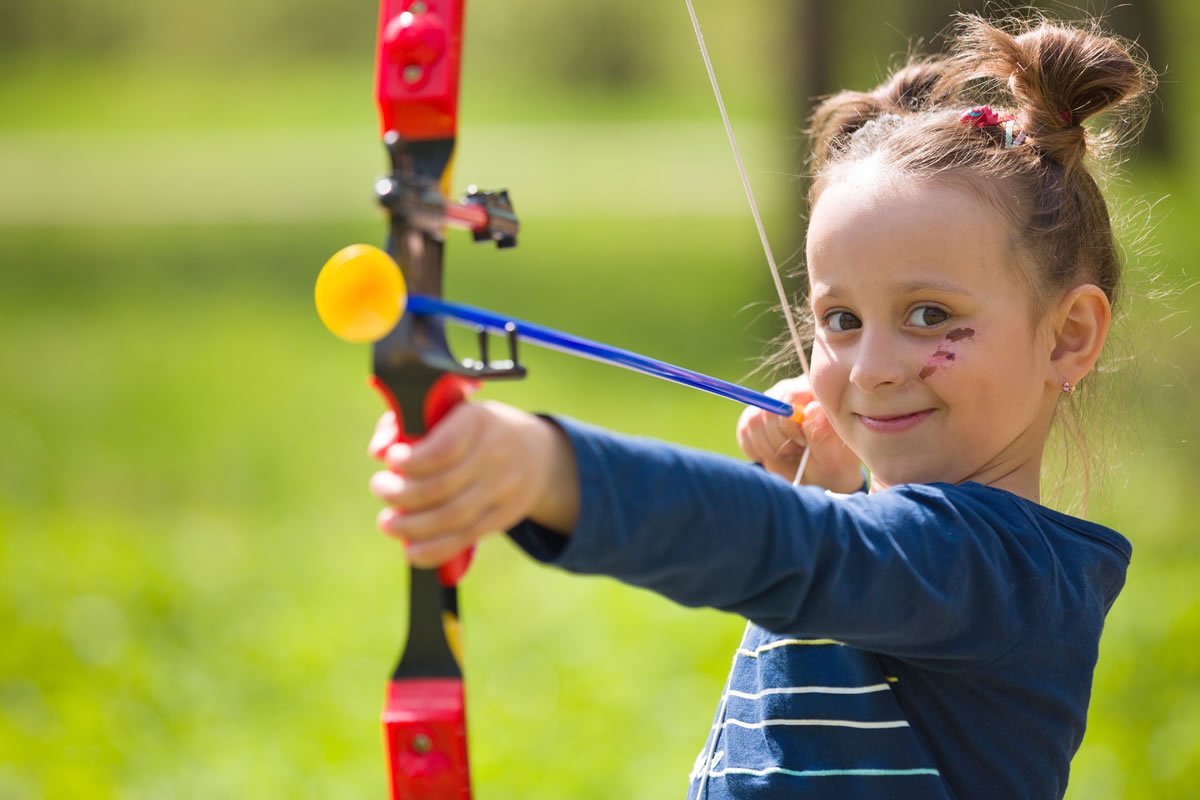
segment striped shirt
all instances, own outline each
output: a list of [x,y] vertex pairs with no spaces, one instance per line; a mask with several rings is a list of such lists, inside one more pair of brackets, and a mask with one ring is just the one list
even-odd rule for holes
[[723,457],[612,434],[567,420],[555,420],[571,439],[580,477],[581,502],[579,524],[568,539],[527,521],[508,533],[533,557],[580,574],[606,574],[690,606],[708,606],[737,613],[749,621],[715,714],[688,780],[688,799],[836,798],[840,800],[1056,800],[1065,794],[1070,762],[1082,739],[1103,619],[1123,585],[1131,547],[1121,534],[981,484],[906,485],[869,495],[839,496],[809,487],[797,489],[757,468]]
[[716,719],[689,777],[689,797],[771,796],[772,787],[792,790],[789,796],[919,798],[938,800],[948,797],[940,771],[915,735],[896,697],[897,676],[887,674],[877,656],[826,638],[809,639],[774,635],[750,623],[733,659],[728,685],[720,701]]

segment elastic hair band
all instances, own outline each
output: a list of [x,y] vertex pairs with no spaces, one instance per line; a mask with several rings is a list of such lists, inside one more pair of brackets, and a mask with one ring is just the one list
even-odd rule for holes
[[1026,132],[1016,130],[1016,119],[1011,115],[1001,116],[989,106],[985,105],[971,108],[961,114],[959,119],[961,123],[977,129],[981,129],[997,125],[1004,125],[1004,148],[1008,149],[1022,144],[1026,139]]
[[1004,145],[1005,149],[1010,149],[1023,143],[1026,139],[1026,135],[1024,131],[1017,131],[1014,138],[1014,131],[1016,124],[1016,120],[1010,119],[1005,121],[1004,125],[1005,131],[1005,140]]

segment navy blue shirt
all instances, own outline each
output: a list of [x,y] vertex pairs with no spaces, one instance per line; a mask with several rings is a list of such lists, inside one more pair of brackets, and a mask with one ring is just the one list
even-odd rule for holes
[[736,613],[749,620],[714,721],[690,777],[688,798],[783,798],[1012,800],[1063,797],[1071,758],[1081,743],[1103,619],[1123,584],[1132,547],[1116,532],[979,483],[906,485],[871,494],[835,495],[813,487],[796,488],[756,467],[723,457],[614,434],[566,420],[555,420],[570,437],[581,479],[580,521],[569,539],[527,521],[509,533],[533,557],[581,574],[606,574],[689,606],[708,606]]

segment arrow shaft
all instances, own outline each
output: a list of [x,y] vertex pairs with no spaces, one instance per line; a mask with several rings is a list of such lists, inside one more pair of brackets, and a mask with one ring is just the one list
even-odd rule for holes
[[781,416],[791,417],[795,411],[790,404],[736,384],[627,350],[580,337],[540,325],[463,304],[423,295],[409,295],[406,310],[410,313],[444,317],[461,324],[479,327],[496,334],[507,335],[514,333],[520,339],[547,348],[580,356],[697,389],[765,410]]

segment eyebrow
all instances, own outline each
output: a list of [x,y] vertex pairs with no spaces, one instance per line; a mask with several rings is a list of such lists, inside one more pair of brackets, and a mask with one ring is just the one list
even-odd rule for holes
[[955,294],[971,294],[969,290],[958,284],[948,280],[931,279],[911,281],[900,284],[896,287],[905,292],[934,291]]
[[[908,294],[926,291],[932,291],[947,294],[969,295],[973,293],[966,288],[949,280],[935,279],[926,279],[903,282],[895,286],[899,291]],[[836,285],[824,284],[824,290],[821,294],[828,297],[842,295],[842,288]]]

